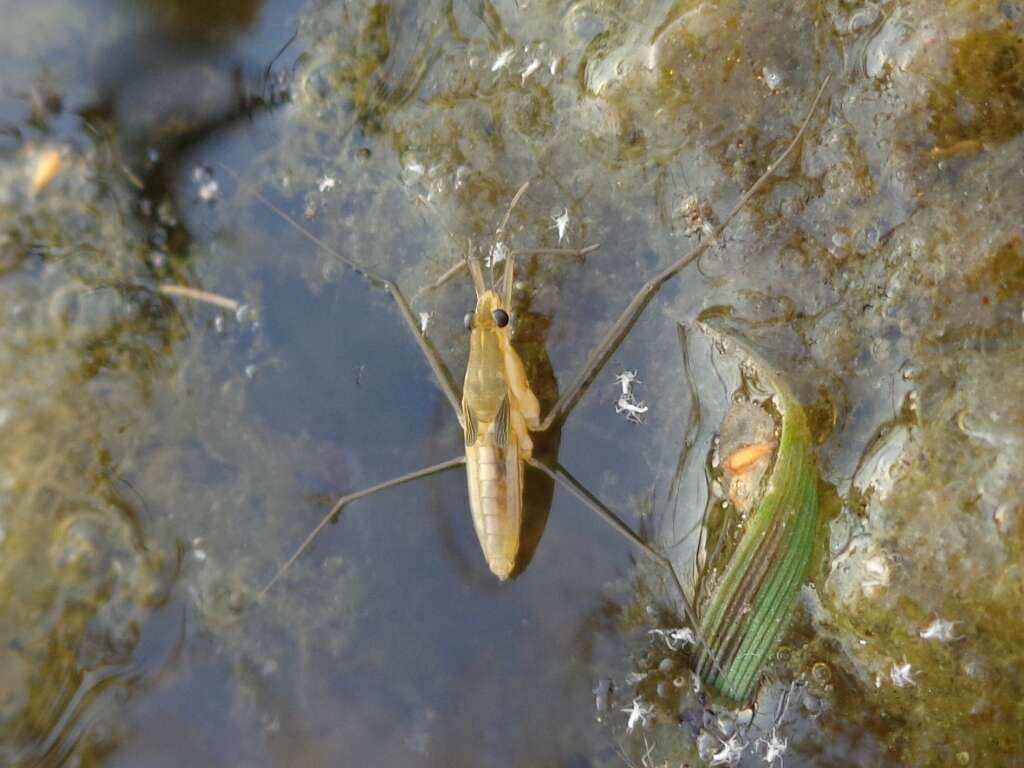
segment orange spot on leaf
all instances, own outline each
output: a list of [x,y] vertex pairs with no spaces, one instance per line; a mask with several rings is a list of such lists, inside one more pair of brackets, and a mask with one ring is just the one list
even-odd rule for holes
[[775,449],[776,441],[770,441],[755,444],[738,449],[725,460],[724,467],[727,472],[733,475],[741,474],[747,471],[761,458],[772,453]]

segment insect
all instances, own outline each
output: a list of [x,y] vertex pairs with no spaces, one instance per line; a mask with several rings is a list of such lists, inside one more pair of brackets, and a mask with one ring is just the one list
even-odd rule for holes
[[[420,326],[408,300],[394,282],[378,275],[331,247],[300,225],[294,218],[257,192],[256,197],[315,245],[392,296],[402,318],[428,362],[464,433],[465,454],[340,497],[260,592],[262,598],[290,568],[328,523],[336,519],[348,504],[383,490],[460,466],[465,466],[472,518],[484,556],[492,572],[503,581],[513,574],[520,550],[523,505],[522,484],[527,465],[561,485],[667,572],[687,619],[693,628],[702,626],[670,560],[641,539],[631,528],[575,481],[565,470],[534,458],[530,433],[542,433],[563,422],[662,286],[716,243],[729,223],[799,144],[830,79],[826,77],[794,138],[751,187],[747,189],[716,229],[701,244],[648,280],[627,305],[544,418],[526,377],[525,368],[512,342],[510,319],[515,260],[519,255],[566,251],[556,249],[510,252],[505,257],[502,277],[488,285],[480,261],[467,256],[466,262],[476,291],[476,307],[468,318],[470,353],[461,395],[457,393],[452,376]],[[717,652],[699,637],[710,673],[722,671],[715,658]],[[503,231],[513,206],[526,189],[525,183],[515,195],[497,232]],[[234,172],[222,165],[225,171],[238,180]]]

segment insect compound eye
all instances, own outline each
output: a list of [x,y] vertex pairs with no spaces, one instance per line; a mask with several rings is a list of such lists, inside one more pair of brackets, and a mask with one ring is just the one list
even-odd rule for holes
[[504,310],[499,308],[493,311],[492,316],[496,324],[500,328],[504,328],[509,324],[510,318],[508,313]]
[[464,317],[464,325],[467,330],[472,330],[473,325],[474,313],[466,313]]

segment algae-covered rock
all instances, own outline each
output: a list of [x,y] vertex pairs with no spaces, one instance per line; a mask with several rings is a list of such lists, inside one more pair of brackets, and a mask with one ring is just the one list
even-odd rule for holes
[[1024,503],[1019,474],[1024,462],[1024,422],[1020,410],[1024,389],[1017,373],[1024,365],[1024,354],[1019,349],[953,350],[920,377],[913,409],[877,438],[854,481],[862,506],[849,513],[854,522],[835,535],[843,538],[821,592],[823,612],[817,619],[816,653],[830,647],[830,662],[846,686],[858,689],[865,698],[863,712],[843,706],[841,716],[861,720],[868,711],[890,723],[879,735],[889,754],[903,765],[1012,764],[1020,755],[1022,653],[1018,640],[1024,628],[1020,605],[1024,595],[1024,539],[1020,523]]

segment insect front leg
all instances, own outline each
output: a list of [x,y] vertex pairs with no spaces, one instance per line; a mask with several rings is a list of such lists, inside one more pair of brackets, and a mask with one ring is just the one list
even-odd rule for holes
[[565,418],[583,395],[596,376],[614,353],[650,302],[665,283],[701,256],[720,239],[725,229],[753,196],[775,172],[781,163],[792,153],[802,138],[830,80],[829,74],[824,80],[796,135],[779,156],[745,192],[709,238],[646,282],[628,304],[589,356],[579,373],[552,408],[539,427],[541,431],[548,429],[552,424]]

